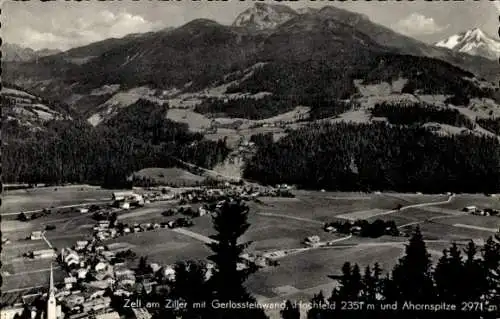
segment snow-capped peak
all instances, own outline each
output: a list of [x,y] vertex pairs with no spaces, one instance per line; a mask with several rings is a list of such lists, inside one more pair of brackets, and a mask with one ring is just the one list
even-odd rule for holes
[[477,55],[496,60],[500,57],[500,41],[491,38],[478,28],[474,28],[458,34],[453,35],[446,39],[438,42],[434,45],[450,49],[454,51],[466,53],[473,55]]
[[238,15],[238,16],[233,23],[233,26],[243,27],[247,27],[259,30],[267,29],[271,29],[297,16],[299,14],[289,7],[282,5],[273,5],[260,3],[256,3],[255,5]]

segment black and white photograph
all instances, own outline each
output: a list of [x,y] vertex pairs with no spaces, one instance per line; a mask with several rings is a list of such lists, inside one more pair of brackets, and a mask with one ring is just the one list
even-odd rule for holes
[[500,318],[500,1],[236,1],[185,0],[179,1],[31,1],[2,1],[1,6],[1,236],[1,319],[493,319]]

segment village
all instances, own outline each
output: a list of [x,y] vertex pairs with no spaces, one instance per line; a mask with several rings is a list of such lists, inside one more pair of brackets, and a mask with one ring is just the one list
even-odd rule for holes
[[[91,214],[95,222],[88,240],[78,240],[70,247],[52,247],[44,235],[57,227],[48,224],[43,230],[34,231],[24,240],[35,241],[46,240],[51,248],[30,251],[23,254],[23,258],[30,260],[41,260],[54,259],[54,264],[63,269],[67,275],[54,289],[57,302],[57,318],[81,318],[112,319],[120,317],[110,304],[112,296],[128,296],[137,291],[151,292],[153,288],[168,288],[167,283],[175,280],[174,264],[160,265],[156,263],[146,263],[142,259],[137,266],[136,253],[129,249],[115,244],[105,244],[107,240],[130,234],[182,227],[189,227],[193,225],[193,219],[210,214],[214,214],[226,201],[239,200],[257,200],[258,196],[292,197],[286,185],[274,188],[241,186],[225,183],[223,188],[192,188],[178,193],[166,188],[148,188],[139,194],[133,191],[113,192],[110,204],[82,206],[71,210],[83,214]],[[174,201],[177,205],[173,208],[163,211],[160,215],[173,218],[171,220],[158,223],[136,223],[130,224],[117,221],[118,214],[159,201]],[[248,267],[250,263],[263,267],[276,264],[272,257],[268,258],[252,254],[245,254],[241,256],[245,263],[238,263],[239,268]],[[23,298],[24,305],[18,303],[2,309],[2,319],[12,319],[26,311],[27,300]],[[146,309],[133,309],[136,318],[146,319],[151,317]],[[29,296],[32,301],[35,295],[46,299],[51,292],[42,288]],[[44,209],[32,219],[42,216],[48,216],[52,213],[50,209]],[[211,275],[212,263],[205,262],[207,280]],[[31,318],[35,318],[40,310],[34,306],[30,308]],[[22,211],[16,219],[23,221],[29,221]],[[3,244],[10,244],[9,238],[2,238]],[[197,204],[198,208],[194,209],[190,204]]]
[[[154,289],[169,289],[169,283],[175,281],[174,263],[150,262],[135,249],[116,241],[118,238],[143,234],[170,231],[196,238],[206,244],[214,241],[210,237],[191,230],[202,217],[214,215],[227,201],[240,200],[257,205],[265,204],[261,199],[273,199],[279,202],[293,202],[295,196],[290,185],[267,187],[245,183],[225,183],[217,188],[211,187],[174,188],[170,187],[153,187],[113,192],[111,198],[107,203],[80,205],[65,211],[76,216],[86,216],[94,222],[88,230],[85,238],[63,246],[55,246],[50,243],[50,234],[59,230],[50,221],[50,217],[57,213],[57,209],[46,208],[29,219],[23,211],[18,214],[17,219],[25,223],[40,218],[49,218],[43,229],[34,230],[23,240],[33,242],[45,241],[50,248],[26,251],[22,257],[27,261],[31,260],[50,261],[51,279],[53,268],[64,272],[64,277],[51,288],[42,287],[30,291],[30,295],[22,296],[23,301],[7,305],[2,310],[2,319],[16,319],[25,311],[31,311],[30,317],[34,319],[48,311],[40,300],[49,300],[52,293],[56,304],[56,318],[72,318],[119,319],[120,315],[113,301],[116,297],[126,297],[139,292],[149,293]],[[280,259],[317,249],[334,248],[345,243],[346,247],[356,245],[349,241],[355,238],[377,238],[383,236],[387,238],[409,237],[409,231],[393,220],[376,218],[400,212],[411,206],[404,207],[398,200],[388,212],[370,214],[354,212],[349,216],[338,215],[333,219],[315,223],[314,231],[310,232],[292,247],[261,248],[248,251],[241,255],[242,262],[237,265],[241,269],[253,266],[262,269],[280,266]],[[474,205],[468,205],[455,214],[490,217],[499,215],[499,210],[490,207],[480,208]],[[121,217],[157,204],[170,206],[145,216],[142,222],[128,222]],[[149,319],[151,315],[146,308],[132,308],[133,316],[139,319]],[[206,279],[210,278],[214,265],[208,261],[204,262]],[[3,244],[10,244],[10,240],[6,237],[2,239]],[[440,195],[452,199],[455,194]],[[292,217],[300,221],[303,217]],[[318,193],[324,197],[324,190]]]

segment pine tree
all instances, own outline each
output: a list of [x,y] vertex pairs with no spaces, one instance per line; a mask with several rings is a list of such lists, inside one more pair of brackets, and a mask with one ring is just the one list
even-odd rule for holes
[[[209,259],[215,263],[215,271],[213,275],[210,279],[210,283],[213,290],[214,296],[219,302],[255,302],[255,299],[248,293],[243,285],[248,276],[256,270],[255,265],[249,265],[248,268],[238,269],[238,264],[245,262],[240,256],[244,250],[250,243],[238,243],[238,239],[244,234],[250,225],[247,221],[249,209],[245,204],[240,201],[236,201],[230,202],[226,201],[213,217],[213,224],[217,234],[211,237],[216,241],[208,245],[214,253]],[[253,318],[257,319],[266,317],[261,309],[232,310],[223,309],[225,310],[214,311],[213,318]]]
[[434,272],[434,281],[435,279],[437,293],[440,301],[444,301],[449,303],[460,304],[461,301],[465,301],[465,295],[462,289],[462,280],[464,273],[464,267],[460,251],[455,243],[450,248],[443,251],[443,255],[438,262],[438,263]]
[[500,244],[495,241],[493,237],[489,237],[486,242],[482,250],[483,264],[485,275],[487,282],[487,286],[486,297],[487,303],[493,305],[498,306],[500,302]]
[[285,304],[285,308],[284,309],[280,311],[281,318],[284,319],[300,319],[300,311],[298,307],[298,305],[294,304],[289,300],[287,300]]
[[307,316],[308,319],[327,319],[326,312],[326,311],[322,309],[324,304],[325,306],[327,303],[324,296],[322,291],[321,290],[318,294],[314,294],[314,295],[310,302],[311,302],[311,307],[308,311]]
[[362,281],[364,288],[362,294],[362,300],[369,303],[373,303],[375,301],[376,289],[376,284],[375,279],[373,275],[371,267],[368,265],[365,269]]
[[[399,302],[430,303],[435,302],[436,298],[433,280],[431,270],[431,264],[430,255],[427,251],[426,246],[418,226],[406,247],[405,254],[395,266],[392,272],[391,293],[394,294],[395,300]],[[413,316],[412,313],[407,315]]]
[[177,315],[181,315],[183,319],[194,319],[206,317],[208,314],[205,307],[196,307],[195,303],[200,305],[204,303],[205,305],[210,304],[211,298],[211,293],[205,278],[206,269],[202,263],[195,261],[177,262],[174,267],[176,276],[172,286],[172,290],[170,296],[171,299],[186,302],[187,306],[177,310]]

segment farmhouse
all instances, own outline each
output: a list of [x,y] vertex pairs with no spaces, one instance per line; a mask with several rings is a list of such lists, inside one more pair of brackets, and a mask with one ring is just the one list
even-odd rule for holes
[[80,257],[77,252],[72,250],[68,248],[62,248],[61,251],[61,260],[68,266],[74,265],[78,265],[80,262]]
[[52,258],[57,256],[55,251],[52,249],[45,249],[41,250],[33,251],[33,258],[37,259]]
[[30,236],[30,239],[33,240],[38,240],[42,239],[42,231],[33,231]]
[[123,201],[128,197],[130,197],[134,195],[135,193],[132,191],[125,191],[123,192],[114,192],[112,195],[112,200],[115,201]]
[[12,319],[17,315],[21,315],[23,311],[23,308],[21,307],[5,307],[0,311],[1,317],[1,319]]
[[134,315],[136,319],[149,319],[152,317],[150,313],[149,313],[147,309],[143,308],[132,308]]
[[464,208],[463,211],[466,212],[474,212],[478,209],[477,208],[476,206],[468,206]]
[[318,246],[320,242],[320,237],[316,235],[315,235],[307,237],[304,241],[304,243],[309,246]]
[[95,319],[120,319],[120,318],[119,314],[115,311],[113,312],[112,312],[101,314],[95,316]]
[[84,312],[88,312],[91,310],[96,311],[104,309],[108,307],[109,307],[111,300],[109,297],[102,297],[104,298],[100,298],[88,301],[84,303],[83,302],[83,306]]

